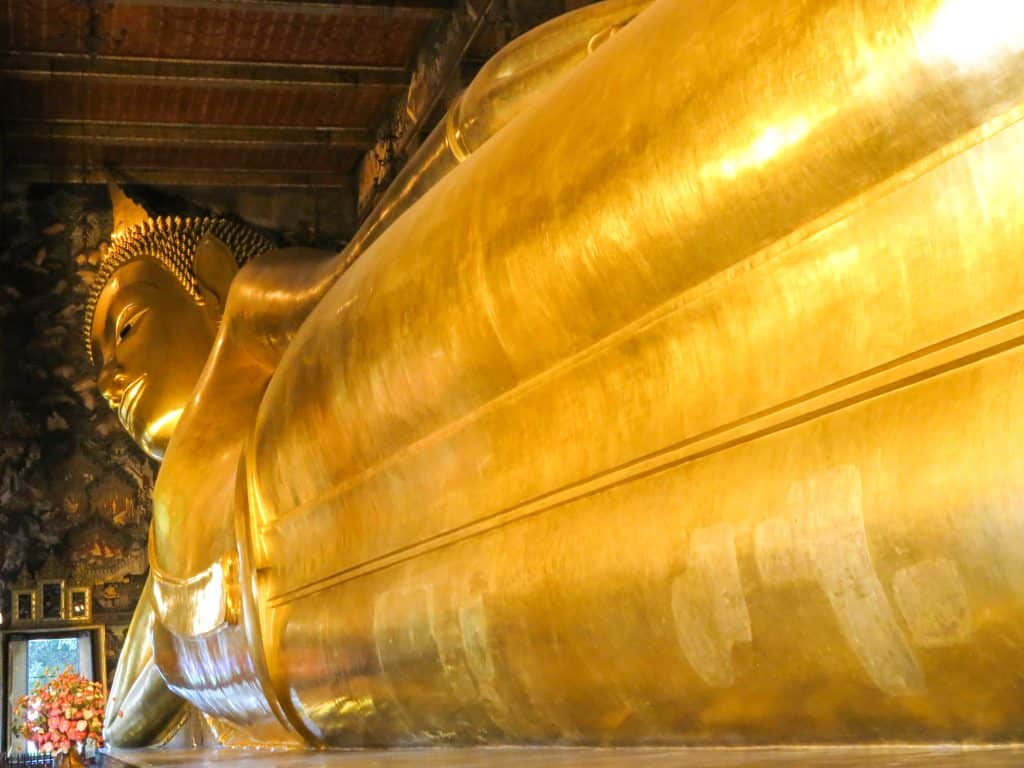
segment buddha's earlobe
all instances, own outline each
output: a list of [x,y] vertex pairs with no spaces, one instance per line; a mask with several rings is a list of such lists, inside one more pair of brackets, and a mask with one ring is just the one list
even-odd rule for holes
[[197,282],[197,287],[204,302],[213,312],[217,319],[222,315],[231,283],[238,269],[234,255],[225,243],[211,233],[206,233],[201,239],[197,247],[194,259],[194,270]]

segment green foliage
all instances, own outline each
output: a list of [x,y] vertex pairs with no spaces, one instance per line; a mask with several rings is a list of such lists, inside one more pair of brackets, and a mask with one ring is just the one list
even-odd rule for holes
[[79,641],[77,637],[62,637],[58,638],[33,639],[29,641],[27,658],[28,678],[27,690],[34,691],[36,686],[57,675],[68,667],[76,671],[79,667]]

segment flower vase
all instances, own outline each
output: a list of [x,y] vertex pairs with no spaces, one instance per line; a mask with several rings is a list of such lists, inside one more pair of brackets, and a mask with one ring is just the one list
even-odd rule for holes
[[67,753],[63,754],[57,764],[57,768],[85,768],[86,764],[83,759],[78,746],[73,746]]

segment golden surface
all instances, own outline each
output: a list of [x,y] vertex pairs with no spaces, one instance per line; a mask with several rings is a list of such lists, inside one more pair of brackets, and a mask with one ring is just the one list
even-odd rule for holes
[[[1024,734],[1023,392],[1024,200],[1024,6],[994,0],[657,2],[620,4],[567,17],[507,54],[513,75],[495,64],[423,150],[397,192],[347,251],[331,259],[300,250],[265,254],[239,272],[223,302],[232,253],[212,238],[197,249],[195,323],[220,324],[191,397],[166,395],[210,339],[171,323],[187,294],[148,276],[145,319],[122,341],[108,310],[98,310],[92,332],[111,382],[118,368],[145,369],[151,401],[132,405],[132,435],[147,434],[142,414],[177,413],[154,496],[152,595],[135,620],[153,648],[119,667],[118,704],[156,664],[166,685],[150,707],[111,707],[111,743],[140,744],[141,722],[171,723],[187,699],[231,742],[346,746],[493,743],[698,744],[1019,740]],[[100,307],[117,307],[140,284],[125,266],[103,289]]]
[[1019,747],[971,749],[940,747],[902,747],[870,748],[842,747],[838,748],[700,749],[617,748],[613,749],[571,748],[496,748],[366,751],[326,751],[295,753],[237,750],[162,750],[134,751],[114,750],[101,768],[169,768],[174,765],[195,768],[249,768],[254,765],[281,768],[546,768],[552,766],[571,768],[1016,768],[1024,759],[1024,752]]

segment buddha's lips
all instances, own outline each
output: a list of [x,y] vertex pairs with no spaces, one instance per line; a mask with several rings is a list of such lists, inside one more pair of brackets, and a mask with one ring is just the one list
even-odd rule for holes
[[134,407],[144,389],[146,377],[145,373],[131,382],[124,390],[118,410],[118,415],[121,422],[130,433],[131,431],[131,425],[130,423]]

